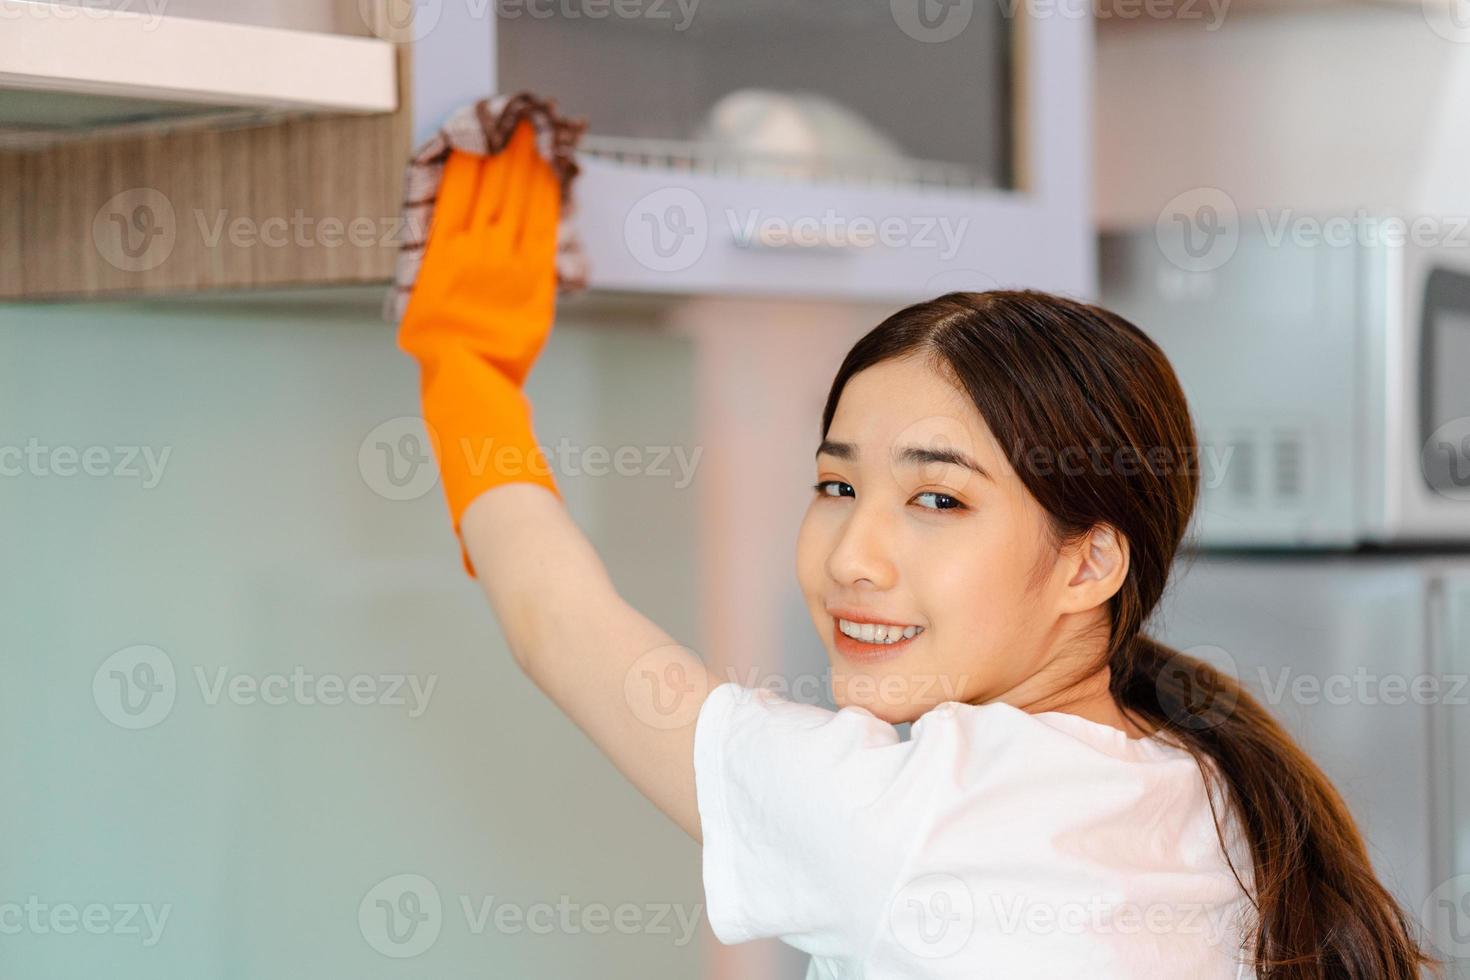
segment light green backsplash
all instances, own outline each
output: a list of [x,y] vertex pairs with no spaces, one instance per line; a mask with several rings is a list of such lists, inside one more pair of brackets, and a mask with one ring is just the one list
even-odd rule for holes
[[[647,803],[515,667],[478,587],[462,573],[438,488],[410,501],[384,499],[359,470],[359,446],[376,425],[417,411],[417,371],[377,316],[377,289],[245,301],[184,301],[0,306],[0,447],[105,447],[110,468],[126,462],[118,447],[149,447],[162,478],[57,473],[0,475],[0,621],[4,627],[0,717],[0,902],[21,907],[0,920],[0,975],[9,980],[52,978],[597,978],[698,977],[707,939],[697,846]],[[696,449],[689,341],[651,331],[561,321],[528,383],[541,443]],[[568,503],[630,601],[686,644],[696,643],[696,483],[678,489],[675,475],[561,477]],[[436,685],[420,717],[406,705],[252,704],[210,695],[218,677],[289,675],[298,667],[311,675],[409,675]],[[359,925],[359,903],[386,877],[423,874],[443,899],[441,935],[423,954],[403,960],[377,953]],[[110,654],[138,644],[160,648],[175,668],[174,705],[156,725],[131,731],[111,721],[93,681]],[[49,908],[104,906],[147,905],[169,914],[156,945],[141,934],[40,931],[23,907],[33,896]],[[551,933],[495,928],[497,907],[569,906],[571,931],[557,912]],[[582,912],[622,907],[644,927],[622,935],[613,918],[600,936],[578,924]],[[490,919],[477,935],[465,911],[493,898]],[[678,914],[699,918],[686,943]]]

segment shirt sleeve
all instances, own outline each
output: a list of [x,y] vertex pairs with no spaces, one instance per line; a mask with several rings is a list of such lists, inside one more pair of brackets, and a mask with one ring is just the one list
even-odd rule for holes
[[782,698],[773,691],[728,682],[711,691],[696,721],[694,751],[697,800],[702,828],[706,911],[713,933],[726,945],[773,936],[815,956],[864,956],[877,935],[905,865],[918,846],[931,795],[914,760],[913,741],[902,741],[896,728],[858,705],[834,711]]

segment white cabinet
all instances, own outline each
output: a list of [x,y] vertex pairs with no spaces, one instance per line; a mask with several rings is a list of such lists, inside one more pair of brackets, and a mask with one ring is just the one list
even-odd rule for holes
[[498,88],[553,95],[566,112],[589,119],[577,200],[595,288],[672,293],[714,293],[887,300],[913,298],[949,289],[1021,284],[1088,295],[1094,292],[1090,215],[1089,86],[1093,26],[1087,17],[1004,15],[999,5],[959,2],[935,10],[923,0],[800,3],[778,0],[722,5],[653,0],[569,4],[502,2],[495,26]]
[[166,4],[33,2],[29,0],[0,0],[0,147],[32,147],[79,135],[94,136],[101,128],[284,111],[386,113],[397,108],[397,72],[394,46],[371,31],[374,0],[354,19],[334,0],[297,4],[225,5],[216,0],[182,0]]

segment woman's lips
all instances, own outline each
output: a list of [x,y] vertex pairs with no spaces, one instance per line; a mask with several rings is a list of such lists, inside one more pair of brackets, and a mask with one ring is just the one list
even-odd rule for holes
[[834,644],[837,651],[850,661],[866,664],[870,664],[889,660],[902,655],[910,644],[924,634],[920,633],[891,643],[869,643],[849,637],[840,630],[838,619],[834,617],[832,621]]

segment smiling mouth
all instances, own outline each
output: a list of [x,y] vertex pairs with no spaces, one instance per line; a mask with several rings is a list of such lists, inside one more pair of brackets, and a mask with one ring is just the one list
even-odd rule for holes
[[833,617],[833,646],[848,660],[860,663],[873,663],[894,658],[907,651],[907,647],[926,632],[923,627],[856,623],[852,621]]
[[923,627],[894,625],[859,622],[838,618],[838,628],[842,633],[850,638],[866,643],[889,644],[914,637],[923,631]]

